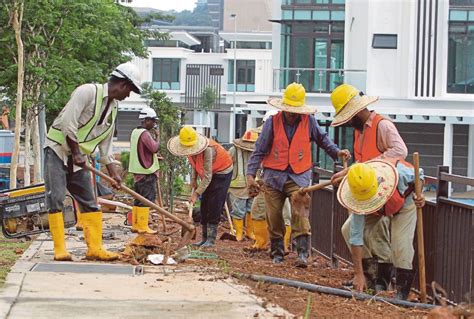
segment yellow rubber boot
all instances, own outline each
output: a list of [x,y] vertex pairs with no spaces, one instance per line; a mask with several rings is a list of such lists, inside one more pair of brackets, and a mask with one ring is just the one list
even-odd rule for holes
[[71,261],[72,259],[71,255],[66,251],[65,246],[65,236],[63,216],[63,212],[58,212],[56,213],[52,213],[48,214],[48,219],[50,231],[51,232],[54,244],[54,260],[61,261]]
[[83,230],[82,215],[79,206],[77,206],[76,213],[76,219],[77,219],[75,227],[77,228],[75,229],[81,231]]
[[148,207],[136,207],[136,228],[138,233],[141,234],[145,234],[143,233],[150,234],[156,234],[156,231],[153,230],[149,228],[148,224],[149,220],[149,216],[150,208]]
[[246,226],[246,235],[249,239],[254,240],[255,240],[255,237],[253,227],[253,220],[252,220],[250,212],[247,212],[246,214],[246,218],[245,222]]
[[116,253],[110,252],[106,250],[102,247],[102,212],[92,212],[90,213],[83,213],[82,217],[83,221],[84,231],[84,235],[88,249],[86,255],[86,259],[90,260],[109,261],[117,260],[120,256]]
[[133,206],[132,209],[132,224],[131,231],[134,233],[138,233],[137,213],[138,206]]
[[286,225],[285,228],[284,243],[284,247],[285,253],[288,253],[290,250],[290,246],[289,248],[291,237],[291,227],[290,225]]
[[267,248],[269,241],[269,235],[267,223],[265,220],[253,220],[253,229],[255,237],[255,242],[252,248],[258,250],[264,250]]
[[232,219],[236,234],[236,237],[237,241],[242,241],[243,239],[243,219],[238,219],[232,218]]

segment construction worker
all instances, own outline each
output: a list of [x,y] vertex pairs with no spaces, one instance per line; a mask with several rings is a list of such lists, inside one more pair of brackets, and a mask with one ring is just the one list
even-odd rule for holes
[[[132,131],[130,141],[130,155],[128,171],[133,174],[134,180],[134,189],[136,192],[152,202],[156,202],[157,192],[157,177],[159,166],[157,154],[159,151],[159,135],[156,126],[157,117],[154,109],[147,107],[141,110],[138,117],[141,121],[141,125]],[[139,233],[155,234],[157,232],[148,227],[150,208],[141,203],[139,200],[135,199],[132,211],[132,232]],[[156,139],[152,137],[150,130],[155,130]]]
[[[179,135],[171,138],[168,142],[167,146],[169,151],[176,156],[187,156],[192,168],[191,186],[193,190],[189,202],[193,205],[201,195],[201,203],[200,210],[201,214],[202,236],[202,240],[195,244],[200,247],[214,247],[217,234],[217,229],[224,206],[232,177],[233,166],[231,157],[225,149],[215,141],[197,133],[191,126],[184,126],[180,131]],[[200,182],[198,186],[197,179],[199,176]]]
[[[342,84],[333,90],[330,98],[335,110],[335,115],[331,126],[336,127],[344,125],[354,127],[354,157],[357,162],[365,162],[369,160],[386,158],[404,160],[408,152],[405,144],[394,124],[389,120],[373,111],[369,111],[367,107],[378,100],[378,97],[368,96],[349,84]],[[364,249],[364,257],[363,261],[364,269],[369,277],[377,278],[375,290],[386,290],[391,277],[393,265],[391,259],[392,254],[390,246],[390,218],[384,216],[368,215],[365,221],[366,225],[371,225],[371,235],[366,243],[371,249]],[[351,214],[342,227],[343,234],[347,234],[352,220]],[[400,224],[400,229],[406,229],[407,225],[415,223],[416,216],[409,216],[405,225]],[[347,169],[333,176],[333,180],[348,173]],[[392,233],[394,228],[392,224]]]
[[112,142],[118,108],[118,102],[123,100],[129,96],[131,91],[141,93],[139,70],[132,63],[125,63],[118,66],[112,73],[106,84],[85,84],[78,87],[72,94],[68,102],[56,118],[48,132],[45,147],[45,185],[49,215],[49,225],[54,243],[54,259],[63,261],[72,259],[65,246],[63,213],[63,202],[67,189],[78,203],[80,208],[85,240],[88,248],[86,255],[86,259],[107,261],[118,259],[118,254],[105,250],[102,246],[102,213],[99,209],[93,187],[90,172],[84,169],[86,162],[86,155],[91,155],[97,147],[101,155],[101,160],[106,166],[110,175],[119,186],[122,180],[114,165],[114,157],[112,151]]
[[[311,154],[311,142],[315,142],[333,158],[342,157],[350,158],[350,152],[346,150],[340,150],[320,128],[314,116],[309,115],[316,112],[316,108],[305,104],[305,89],[301,84],[293,83],[286,88],[282,99],[276,98],[270,98],[267,103],[281,111],[266,121],[256,143],[255,150],[250,157],[247,172],[247,183],[251,189],[260,189],[255,180],[255,174],[262,164],[265,195],[265,202],[271,245],[271,255],[274,264],[281,264],[284,259],[284,244],[285,224],[283,220],[282,211],[285,199],[302,187],[306,187],[310,185],[312,163]],[[309,219],[292,213],[292,235],[295,240],[298,258],[295,266],[304,268],[308,266],[310,226]]]
[[[363,268],[363,250],[372,248],[376,243],[370,239],[374,223],[365,224],[368,217],[379,218],[383,216],[389,216],[398,224],[398,216],[402,216],[401,221],[408,215],[416,215],[416,207],[423,207],[425,203],[424,195],[418,198],[413,194],[415,178],[415,173],[412,165],[402,160],[386,159],[388,160],[373,160],[362,163],[356,163],[350,167],[338,190],[337,196],[340,203],[353,213],[349,229],[344,229],[343,236],[351,250],[354,266],[354,272],[353,287],[360,292],[366,287],[373,289],[379,284],[388,286],[389,282],[381,283],[376,281],[381,278],[374,277]],[[416,224],[410,224],[399,233],[392,233],[393,262],[397,268],[397,280],[396,284],[397,298],[406,300],[410,291],[414,276],[412,264],[414,253],[413,242]],[[420,178],[423,179],[423,172],[420,168]],[[399,226],[396,231],[399,232]]]
[[235,139],[233,142],[233,146],[229,149],[229,153],[232,157],[234,169],[229,189],[229,196],[231,203],[232,211],[231,215],[233,224],[236,232],[236,237],[237,241],[242,241],[244,234],[244,217],[245,219],[246,233],[249,238],[255,239],[253,234],[252,221],[250,213],[253,199],[249,196],[246,181],[246,171],[248,159],[250,155],[254,150],[255,142],[258,136],[258,132],[251,130],[247,130],[241,138]]

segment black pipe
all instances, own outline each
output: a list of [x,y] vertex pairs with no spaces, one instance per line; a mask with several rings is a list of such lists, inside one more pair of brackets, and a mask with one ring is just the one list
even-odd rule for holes
[[260,282],[266,282],[288,286],[296,288],[302,288],[310,291],[334,295],[349,298],[354,298],[358,300],[372,300],[382,302],[386,302],[395,305],[406,307],[413,307],[425,309],[431,309],[437,306],[429,304],[412,302],[391,298],[380,297],[362,293],[353,292],[341,289],[318,285],[292,280],[274,277],[262,275],[236,273],[232,275],[237,278],[245,278]]

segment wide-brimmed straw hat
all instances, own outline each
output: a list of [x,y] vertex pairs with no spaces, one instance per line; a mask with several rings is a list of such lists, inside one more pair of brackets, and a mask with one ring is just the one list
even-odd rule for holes
[[340,204],[346,208],[351,212],[358,214],[365,215],[371,214],[380,210],[392,196],[396,190],[398,183],[399,175],[394,165],[386,161],[380,160],[374,160],[363,163],[359,163],[352,165],[341,183],[337,193],[337,197]]
[[332,127],[339,126],[346,123],[352,119],[357,113],[364,109],[369,105],[377,101],[379,97],[373,96],[369,96],[365,95],[360,91],[354,87],[348,84],[342,84],[334,89],[330,96],[332,104],[335,110],[335,115],[331,125]]
[[282,111],[291,113],[304,114],[314,114],[317,110],[315,106],[305,105],[305,90],[302,84],[295,83],[291,83],[285,90],[282,98],[269,98],[266,103]]
[[189,156],[198,154],[202,152],[207,148],[209,144],[209,140],[204,136],[198,133],[190,126],[184,126],[180,131],[179,135],[173,137],[168,141],[167,146],[168,150],[175,156]]
[[257,129],[251,129],[246,131],[242,137],[234,140],[233,143],[235,146],[244,150],[253,152],[255,149],[255,143],[257,139],[259,133],[255,130]]

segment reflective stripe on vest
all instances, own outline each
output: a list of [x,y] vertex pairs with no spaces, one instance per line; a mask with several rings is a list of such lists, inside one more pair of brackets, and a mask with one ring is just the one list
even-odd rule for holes
[[[118,107],[114,107],[111,114],[112,120],[109,128],[99,135],[94,138],[88,139],[90,134],[96,125],[100,117],[102,108],[103,96],[103,84],[95,84],[96,88],[96,96],[94,114],[92,118],[84,125],[78,129],[77,134],[78,143],[83,152],[88,155],[92,154],[98,145],[111,133],[114,127],[118,111]],[[48,130],[47,138],[61,145],[66,143],[65,137],[62,131],[56,128],[52,127]]]
[[131,148],[130,153],[129,165],[128,172],[135,174],[144,174],[149,175],[155,173],[159,168],[159,163],[158,158],[156,153],[152,154],[153,161],[150,167],[144,167],[140,160],[139,155],[138,148],[138,144],[140,137],[147,129],[141,128],[137,128],[132,131],[130,142],[131,143],[130,148]]
[[[212,166],[212,173],[214,174],[218,172],[222,171],[228,168],[232,165],[232,159],[229,153],[219,144],[213,140],[209,138],[209,147],[213,147],[216,152],[216,156],[213,161]],[[204,151],[194,156],[188,156],[188,159],[196,171],[201,180],[204,176]]]
[[364,126],[364,130],[362,134],[358,130],[354,130],[354,156],[357,162],[365,162],[375,158],[383,154],[378,148],[377,143],[377,138],[378,126],[381,120],[385,119],[382,115],[376,114],[372,122],[372,126]]
[[[233,161],[234,167],[233,174],[230,186],[230,188],[243,188],[247,187],[246,178],[244,170],[246,168],[248,156],[249,152],[245,151],[243,151],[239,148],[235,146],[235,149]],[[245,155],[247,158],[243,159]]]
[[311,156],[311,143],[309,129],[309,115],[302,115],[290,144],[284,128],[283,117],[283,113],[280,112],[272,117],[273,131],[273,141],[271,150],[264,158],[262,162],[263,167],[281,171],[285,171],[290,165],[294,173],[300,174],[308,170],[312,167]]
[[[404,205],[405,201],[406,198],[413,192],[413,188],[411,187],[410,187],[406,190],[404,194],[399,193],[398,187],[397,187],[394,193],[384,206],[383,211],[383,215],[390,216],[392,216],[400,211]],[[414,168],[414,166],[410,163],[403,160],[398,160],[395,166],[397,166],[399,162],[403,163],[404,166],[415,169]]]

